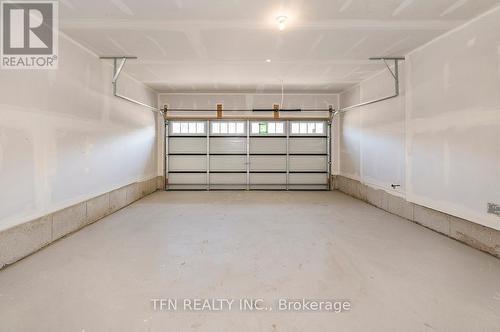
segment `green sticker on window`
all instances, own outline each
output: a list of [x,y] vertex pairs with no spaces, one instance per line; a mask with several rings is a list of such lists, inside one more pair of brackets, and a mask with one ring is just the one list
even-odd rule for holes
[[259,123],[259,134],[267,134],[268,132],[268,124],[266,123]]

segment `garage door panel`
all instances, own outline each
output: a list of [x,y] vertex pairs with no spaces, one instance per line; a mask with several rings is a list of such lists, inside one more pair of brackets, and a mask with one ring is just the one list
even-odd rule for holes
[[271,155],[269,156],[250,156],[250,171],[258,171],[262,172],[269,171],[286,171],[286,156],[281,156]]
[[327,156],[289,156],[289,165],[290,171],[322,172],[327,172]]
[[251,185],[249,186],[251,190],[265,190],[276,191],[287,190],[287,188],[286,184],[281,184],[283,185]]
[[210,188],[214,190],[242,190],[246,189],[246,173],[237,174],[223,173],[218,174],[213,172],[210,176]]
[[201,171],[206,171],[206,156],[186,156],[176,155],[174,156],[169,156],[168,164],[170,172],[174,172]]
[[250,153],[255,154],[282,154],[286,153],[286,138],[258,138],[250,137]]
[[270,173],[255,173],[250,175],[250,189],[257,190],[286,190],[286,174]]
[[237,184],[233,185],[229,184],[223,184],[219,185],[215,184],[213,184],[209,186],[211,190],[244,190],[247,188],[246,184]]
[[[253,126],[255,121],[250,121],[250,128],[244,120],[226,121],[213,120],[202,122],[203,121],[182,120],[167,138],[168,188],[183,190],[204,190],[208,189],[223,190],[243,190],[247,189],[260,190],[325,190],[329,188],[328,175],[328,152],[326,132],[328,125],[317,121],[295,120],[288,123],[281,121],[284,127],[277,132],[276,126],[269,125],[274,121],[259,121],[257,126]],[[210,136],[207,137],[207,131],[210,127]],[[246,135],[246,128],[249,128],[249,136]],[[290,131],[290,137],[284,136]]]
[[330,189],[328,185],[311,185],[307,184],[309,185],[289,185],[288,188],[289,190],[304,191],[312,191],[321,190],[321,191]]
[[206,184],[206,172],[205,174],[201,173],[173,173],[169,175],[168,181],[169,185],[185,185],[202,184],[200,185]]
[[235,137],[219,137],[215,138],[210,138],[210,153],[233,153],[238,154],[236,153],[242,154],[246,153],[246,137],[237,138]]
[[225,155],[227,156],[210,156],[210,171],[246,171],[246,156],[231,156]]
[[268,173],[253,173],[255,174],[250,174],[250,184],[253,185],[269,185],[286,184],[286,174]]
[[327,154],[327,142],[325,138],[290,138],[289,145],[289,154]]
[[321,174],[301,173],[293,173],[289,175],[289,183],[292,185],[296,184],[299,185],[304,185],[315,184],[324,185],[328,184],[328,181],[327,174]]
[[246,174],[229,174],[225,173],[227,174],[210,174],[210,184],[213,185],[246,185]]
[[206,154],[207,150],[207,138],[202,137],[198,138],[191,138],[171,137],[169,140],[169,153],[177,154],[204,153]]
[[206,184],[198,185],[200,184],[188,185],[182,185],[172,184],[168,184],[168,190],[185,191],[198,191],[203,190],[203,191],[207,190],[207,188]]

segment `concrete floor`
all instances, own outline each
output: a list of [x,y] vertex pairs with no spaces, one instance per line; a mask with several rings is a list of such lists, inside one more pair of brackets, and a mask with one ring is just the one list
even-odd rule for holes
[[[289,331],[498,331],[500,327],[500,260],[337,192],[158,192],[56,243],[0,272],[0,331]],[[262,298],[272,307],[278,299],[340,299],[352,301],[352,311],[340,314],[326,313],[241,312],[236,310],[216,313],[153,311],[152,298]]]

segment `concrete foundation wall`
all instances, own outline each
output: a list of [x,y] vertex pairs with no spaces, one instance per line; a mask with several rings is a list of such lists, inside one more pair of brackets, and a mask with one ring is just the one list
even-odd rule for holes
[[500,231],[480,225],[474,222],[463,219],[444,213],[416,204],[409,202],[402,198],[391,194],[383,190],[375,189],[355,180],[339,175],[332,178],[334,188],[346,194],[366,202],[381,209],[416,223],[447,236],[475,248],[500,258]]
[[163,188],[163,177],[157,177],[148,180],[131,184],[74,205],[26,223],[20,224],[0,232],[0,269],[21,259],[37,251],[55,241],[101,219],[117,211],[139,199]]

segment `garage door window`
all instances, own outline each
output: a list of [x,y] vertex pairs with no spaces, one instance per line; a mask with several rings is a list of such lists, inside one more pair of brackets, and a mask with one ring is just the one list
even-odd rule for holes
[[285,127],[283,122],[252,122],[251,125],[251,134],[254,135],[282,135],[285,133],[284,129]]
[[211,128],[212,134],[244,134],[245,132],[245,126],[244,122],[224,122],[220,121],[222,122],[212,122]]
[[175,121],[177,122],[172,122],[172,134],[204,134],[205,132],[205,123],[203,122],[183,122]]
[[294,135],[324,135],[325,133],[325,127],[323,122],[292,122],[291,125],[291,134]]

